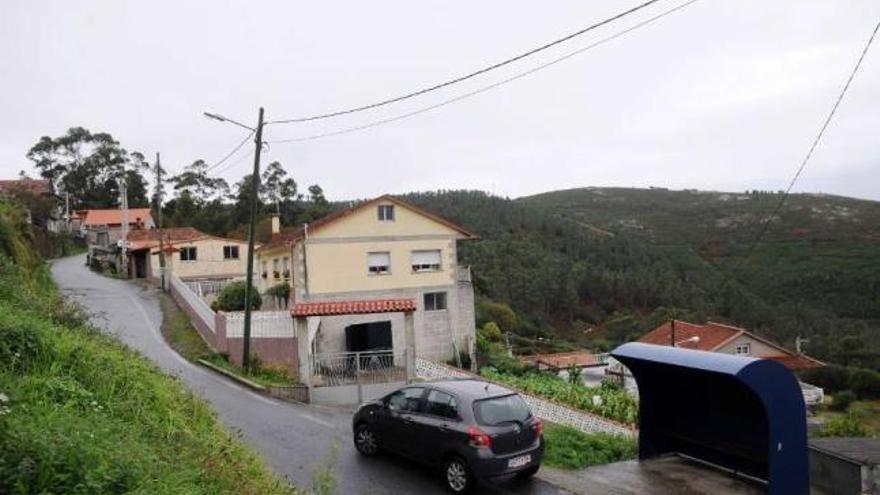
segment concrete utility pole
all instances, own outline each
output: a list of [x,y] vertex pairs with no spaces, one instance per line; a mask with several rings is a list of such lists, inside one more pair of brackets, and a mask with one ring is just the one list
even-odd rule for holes
[[120,197],[120,204],[122,212],[121,239],[121,267],[127,267],[127,238],[129,230],[128,215],[127,183],[125,177],[119,179]]
[[159,245],[159,257],[160,271],[161,287],[163,291],[166,290],[165,269],[166,264],[165,255],[163,233],[162,207],[163,193],[160,160],[160,155],[158,151],[156,154],[156,181],[157,179],[156,193],[157,213]]
[[251,186],[252,188],[250,202],[250,214],[248,230],[248,245],[247,268],[245,295],[245,312],[243,336],[243,366],[246,371],[250,371],[250,343],[252,310],[251,306],[255,236],[255,228],[260,180],[260,160],[262,144],[262,134],[264,123],[264,109],[260,106],[255,139],[255,155]]
[[255,237],[255,228],[260,180],[260,159],[262,144],[262,135],[264,124],[264,108],[259,108],[258,122],[256,128],[252,128],[244,124],[214,113],[204,112],[206,117],[223,122],[227,122],[249,130],[255,133],[255,142],[256,146],[252,179],[252,188],[250,200],[250,214],[248,230],[248,246],[247,271],[245,293],[245,306],[243,354],[243,366],[246,371],[250,371],[250,345],[251,323],[251,300],[252,296],[251,291],[253,280],[253,260]]

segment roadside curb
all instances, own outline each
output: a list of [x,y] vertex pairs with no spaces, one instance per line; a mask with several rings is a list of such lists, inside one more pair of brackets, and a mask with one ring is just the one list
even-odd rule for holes
[[249,388],[262,393],[266,393],[266,387],[263,386],[220,367],[204,359],[198,359],[197,363],[201,365],[225,376]]

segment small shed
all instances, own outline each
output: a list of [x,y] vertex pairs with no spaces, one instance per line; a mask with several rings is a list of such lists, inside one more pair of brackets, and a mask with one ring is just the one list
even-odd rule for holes
[[797,379],[786,367],[774,361],[650,344],[628,343],[617,348],[610,354],[630,370],[638,385],[640,400],[640,421],[639,454],[643,460],[669,453],[686,455],[767,482],[769,494],[801,495],[809,493],[809,480],[805,406]]
[[870,438],[818,438],[810,441],[810,471],[814,486],[829,493],[844,495],[880,494],[880,439]]

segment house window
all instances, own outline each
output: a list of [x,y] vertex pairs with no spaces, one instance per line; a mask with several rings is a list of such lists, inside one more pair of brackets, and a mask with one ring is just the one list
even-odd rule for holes
[[286,279],[290,277],[289,264],[289,259],[288,257],[284,257],[283,259],[282,257],[282,276]]
[[368,273],[373,275],[388,274],[390,273],[390,252],[373,252],[368,254]]
[[447,292],[432,292],[424,294],[424,306],[426,311],[430,311],[443,310],[447,309]]
[[279,263],[279,259],[274,257],[273,262],[273,276],[276,280],[280,278]]
[[267,278],[267,263],[266,261],[262,261],[261,264],[261,277],[263,278]]
[[394,221],[394,205],[378,205],[378,221]]
[[181,261],[197,261],[197,247],[182,247],[179,252]]
[[745,343],[743,344],[737,344],[735,349],[735,353],[738,355],[749,355],[750,353],[750,345],[749,343]]
[[441,250],[419,250],[411,252],[411,263],[413,272],[422,272],[439,271],[441,268]]
[[239,259],[239,246],[235,245],[229,245],[227,246],[223,246],[223,255],[224,259]]

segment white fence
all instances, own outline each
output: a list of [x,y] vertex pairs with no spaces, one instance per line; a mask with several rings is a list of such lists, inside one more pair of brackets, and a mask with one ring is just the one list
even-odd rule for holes
[[203,298],[207,296],[219,294],[223,287],[235,281],[234,279],[227,279],[225,280],[204,280],[188,281],[184,282],[194,293]]
[[[289,311],[255,311],[251,313],[251,338],[292,338],[295,336],[294,325],[294,321]],[[244,312],[231,312],[225,313],[226,321],[226,336],[230,338],[243,337],[244,329]]]
[[[548,421],[558,424],[568,426],[587,433],[605,433],[632,436],[636,433],[623,425],[607,420],[601,417],[571,408],[524,393],[520,392],[520,394],[536,416]],[[482,378],[446,365],[416,358],[416,376],[427,379],[474,378]]]
[[176,275],[170,274],[170,282],[172,289],[178,293],[195,312],[197,316],[211,332],[216,332],[215,325],[214,312],[205,301],[184,282],[180,280]]

